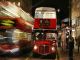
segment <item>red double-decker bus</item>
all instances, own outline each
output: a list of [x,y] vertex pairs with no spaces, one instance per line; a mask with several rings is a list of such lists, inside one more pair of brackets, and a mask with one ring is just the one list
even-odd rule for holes
[[39,56],[40,57],[41,55],[41,59],[43,57],[49,56],[47,57],[55,59],[57,54],[57,23],[56,12],[55,8],[47,7],[38,7],[40,8],[36,8],[35,13],[34,23],[33,32],[33,42],[34,46],[33,51],[33,56],[35,57]]

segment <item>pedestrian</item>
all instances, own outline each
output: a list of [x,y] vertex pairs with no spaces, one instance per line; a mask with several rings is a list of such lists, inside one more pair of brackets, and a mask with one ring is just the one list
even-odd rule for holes
[[80,41],[78,41],[78,52],[79,54],[80,46]]
[[73,60],[73,56],[74,44],[74,40],[72,36],[69,36],[68,41],[68,52],[69,60]]
[[76,40],[78,48],[78,52],[79,54],[80,46],[80,36],[78,36],[78,38]]

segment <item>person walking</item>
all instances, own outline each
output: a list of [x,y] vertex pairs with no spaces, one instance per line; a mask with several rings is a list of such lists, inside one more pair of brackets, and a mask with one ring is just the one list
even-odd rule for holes
[[73,60],[73,56],[74,44],[74,40],[72,36],[69,36],[68,41],[68,52],[69,60]]

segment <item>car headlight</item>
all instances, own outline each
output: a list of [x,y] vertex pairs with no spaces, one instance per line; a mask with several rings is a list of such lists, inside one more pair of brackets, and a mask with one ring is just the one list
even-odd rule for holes
[[34,45],[34,50],[36,50],[38,48],[37,45]]
[[55,51],[55,47],[50,48],[53,50],[51,51]]

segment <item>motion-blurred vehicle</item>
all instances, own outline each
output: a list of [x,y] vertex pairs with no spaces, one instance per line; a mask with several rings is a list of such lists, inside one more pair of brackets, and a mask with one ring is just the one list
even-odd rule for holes
[[[17,33],[23,33],[24,34],[23,32],[25,32],[25,34],[26,34],[26,32],[28,32],[31,33],[31,29],[30,28],[26,28],[26,26],[29,26],[26,24],[26,21],[21,18],[12,18],[12,17],[5,17],[5,16],[4,17],[0,17],[0,32],[1,32],[0,34],[0,51],[1,53],[0,56],[3,56],[4,55],[5,56],[7,54],[11,55],[11,54],[16,54],[17,55],[17,52],[18,52],[18,55],[20,51],[24,52],[25,49],[26,49],[26,53],[27,53],[27,51],[29,51],[32,48],[30,46],[31,44],[30,43],[31,41],[30,37],[28,40],[27,38],[24,39],[23,37],[22,39],[18,40],[18,43],[17,40],[13,36],[10,36],[10,35],[13,35],[14,31],[17,29],[19,29],[21,32],[16,31]],[[13,32],[10,31],[11,29],[13,29]],[[18,35],[14,34],[15,37]],[[28,35],[26,35],[26,38],[27,36],[29,37]],[[1,32],[2,31],[4,30],[4,32]],[[5,35],[3,36],[3,34]],[[7,35],[9,35],[8,37]],[[1,33],[3,33],[1,34]],[[11,40],[9,41],[9,40]],[[25,28],[25,29],[24,28]],[[29,34],[30,35],[30,34]],[[24,35],[23,36],[24,36]],[[30,40],[29,40],[30,39]],[[17,43],[16,42],[17,42]]]
[[20,7],[13,3],[8,1],[4,1],[6,2],[0,2],[0,53],[1,51],[0,56],[6,55],[4,56],[9,56],[5,54],[10,54],[11,55],[12,54],[17,55],[17,53],[18,53],[22,54],[25,50],[26,51],[25,53],[24,56],[27,52],[28,51],[32,48],[30,47],[31,43],[30,44],[31,40],[31,37],[30,39],[33,25],[33,20],[32,16],[28,13],[27,13],[20,8]]

